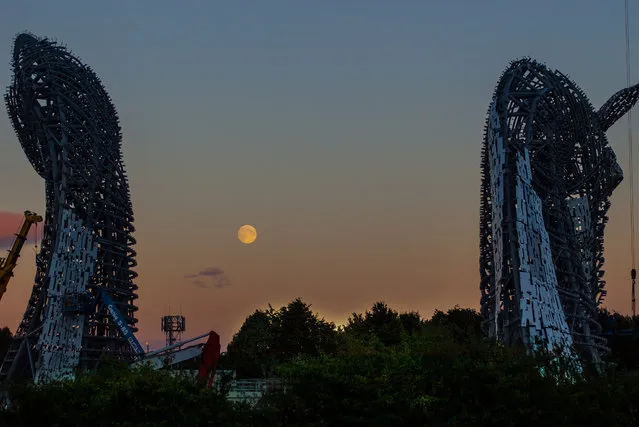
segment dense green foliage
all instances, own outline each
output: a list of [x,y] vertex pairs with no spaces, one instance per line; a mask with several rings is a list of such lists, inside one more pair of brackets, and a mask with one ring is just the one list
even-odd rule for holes
[[617,370],[624,371],[639,369],[639,318],[633,318],[616,313],[611,313],[606,310],[599,311],[599,323],[602,325],[604,333],[609,333],[608,338],[608,345],[612,351],[609,360],[617,365]]
[[165,371],[154,371],[147,367],[131,370],[126,366],[106,364],[95,373],[81,376],[74,381],[64,381],[42,386],[29,386],[19,385],[12,388],[15,413],[3,413],[6,425],[25,426],[183,426],[214,425],[245,425],[251,419],[242,414],[249,414],[229,403],[222,395],[198,387],[194,379],[171,375]]
[[[549,363],[550,355],[540,355],[534,359],[515,349],[508,349],[481,338],[480,318],[475,311],[456,307],[446,312],[437,311],[428,321],[415,312],[398,313],[380,301],[363,314],[353,313],[345,326],[337,328],[319,317],[300,298],[277,310],[271,307],[252,313],[234,337],[220,363],[220,369],[234,369],[243,377],[278,376],[284,386],[269,394],[255,407],[230,404],[221,393],[202,389],[191,379],[146,369],[129,370],[124,367],[107,364],[98,372],[80,377],[74,382],[63,382],[40,386],[17,386],[13,391],[15,412],[2,414],[14,425],[67,425],[160,426],[164,425],[269,426],[521,426],[592,425],[625,426],[639,425],[639,374],[629,363],[633,357],[613,354],[618,360],[618,368],[601,377],[590,372],[567,379],[562,375],[553,373],[559,365]],[[617,322],[624,330],[633,320],[617,315]],[[540,366],[545,367],[545,375],[540,374]]]
[[272,375],[274,366],[290,360],[294,357],[300,355],[317,356],[321,354],[336,352],[338,344],[338,333],[334,324],[319,318],[311,311],[310,306],[298,298],[277,311],[271,307],[267,310],[258,310],[247,318],[239,331],[228,345],[227,352],[220,361],[220,368],[228,368],[236,370],[238,378],[252,378]]

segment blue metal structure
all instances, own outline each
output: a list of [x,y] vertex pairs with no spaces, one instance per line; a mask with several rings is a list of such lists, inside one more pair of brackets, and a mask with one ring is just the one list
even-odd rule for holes
[[65,295],[63,311],[66,315],[86,314],[92,312],[97,304],[101,304],[109,314],[112,320],[131,347],[137,359],[141,358],[145,353],[142,347],[124,318],[118,309],[115,302],[104,288],[98,288],[96,297],[89,292],[77,293],[69,293]]

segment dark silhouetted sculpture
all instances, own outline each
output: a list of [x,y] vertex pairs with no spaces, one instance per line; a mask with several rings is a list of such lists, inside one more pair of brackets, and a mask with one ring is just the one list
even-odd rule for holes
[[480,220],[481,311],[484,331],[489,336],[511,345],[521,344],[534,351],[541,346],[549,350],[560,347],[572,355],[577,353],[596,364],[607,351],[605,339],[600,337],[600,325],[596,322],[597,306],[605,295],[603,275],[604,230],[612,192],[622,180],[622,172],[605,135],[606,130],[635,104],[639,96],[639,86],[621,90],[596,111],[582,91],[568,77],[533,60],[525,59],[512,62],[499,80],[489,109],[482,152],[482,174]]
[[103,307],[94,307],[85,314],[64,312],[65,296],[95,290],[101,287],[107,291],[133,328],[137,321],[134,316],[137,285],[133,284],[135,263],[132,205],[121,153],[121,134],[115,109],[108,95],[93,71],[57,43],[21,33],[15,40],[13,55],[13,80],[6,96],[7,109],[18,138],[31,165],[45,181],[46,197],[46,217],[34,286],[28,305],[0,370],[0,379],[32,378],[36,381],[73,377],[75,371],[94,367],[103,354],[128,361],[132,356],[131,348]]

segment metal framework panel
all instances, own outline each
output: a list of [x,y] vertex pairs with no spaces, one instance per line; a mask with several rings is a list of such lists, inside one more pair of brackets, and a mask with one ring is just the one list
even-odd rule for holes
[[44,309],[41,332],[37,344],[40,355],[36,364],[35,381],[72,377],[79,364],[84,320],[84,314],[65,315],[63,306],[65,293],[86,291],[90,278],[93,274],[97,255],[97,248],[93,243],[92,235],[79,218],[69,209],[62,209],[62,232],[58,234],[58,241],[50,263],[49,281],[46,287],[47,303]]

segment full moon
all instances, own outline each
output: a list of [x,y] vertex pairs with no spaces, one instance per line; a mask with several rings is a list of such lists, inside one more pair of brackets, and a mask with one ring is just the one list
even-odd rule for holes
[[238,238],[241,242],[245,244],[249,244],[253,243],[256,239],[257,235],[257,231],[253,226],[249,225],[244,225],[239,228],[238,233]]

